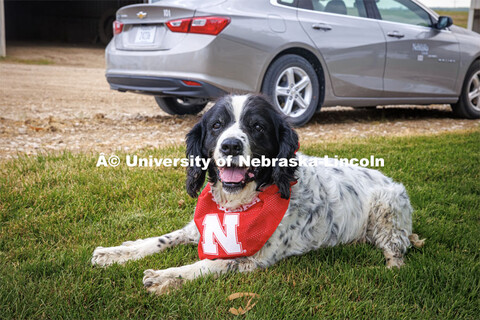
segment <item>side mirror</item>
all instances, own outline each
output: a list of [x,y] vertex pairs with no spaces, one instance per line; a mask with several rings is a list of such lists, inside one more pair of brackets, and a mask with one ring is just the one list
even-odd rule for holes
[[453,23],[453,21],[451,17],[447,16],[440,16],[438,19],[437,23],[434,26],[435,28],[441,30],[450,27]]

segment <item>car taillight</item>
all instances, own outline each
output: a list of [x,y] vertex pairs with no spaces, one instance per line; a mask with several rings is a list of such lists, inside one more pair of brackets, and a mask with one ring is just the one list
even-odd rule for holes
[[167,23],[167,27],[173,32],[187,33],[189,30],[190,25],[191,23],[191,19],[179,19],[177,20],[172,20],[168,22]]
[[230,18],[222,17],[217,17],[214,16],[210,17],[202,17],[186,19],[182,19],[174,20],[167,22],[167,27],[173,32],[189,33],[204,34],[213,35],[217,35],[231,22]]
[[218,17],[203,17],[199,18],[193,18],[190,29],[190,33],[206,34],[213,35],[218,35],[230,22],[230,18]]
[[122,23],[118,21],[114,21],[113,24],[113,31],[115,35],[118,34],[120,34],[123,30],[123,25],[124,27],[123,23]]

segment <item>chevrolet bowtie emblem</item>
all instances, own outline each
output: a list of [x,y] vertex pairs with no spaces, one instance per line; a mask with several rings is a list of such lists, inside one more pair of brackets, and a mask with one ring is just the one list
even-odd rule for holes
[[142,11],[141,11],[136,14],[139,19],[144,19],[147,15],[147,13]]

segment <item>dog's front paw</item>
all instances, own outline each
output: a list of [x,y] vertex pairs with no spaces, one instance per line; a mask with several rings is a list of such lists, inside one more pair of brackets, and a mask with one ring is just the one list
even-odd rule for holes
[[144,286],[148,292],[153,293],[160,295],[168,293],[172,290],[178,289],[183,285],[184,281],[180,276],[176,275],[165,270],[155,270],[149,269],[144,271],[144,275],[143,282]]
[[123,263],[129,260],[136,259],[138,254],[137,250],[133,247],[121,246],[115,247],[107,247],[109,248],[98,247],[94,250],[91,262],[94,265],[105,266],[110,265],[116,263]]

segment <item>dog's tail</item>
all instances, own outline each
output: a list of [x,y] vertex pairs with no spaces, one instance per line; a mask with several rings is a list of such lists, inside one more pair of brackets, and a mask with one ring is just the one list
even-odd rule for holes
[[407,237],[409,238],[411,244],[415,247],[418,248],[422,248],[424,246],[425,242],[426,239],[422,239],[420,240],[418,235],[414,233],[413,233]]

